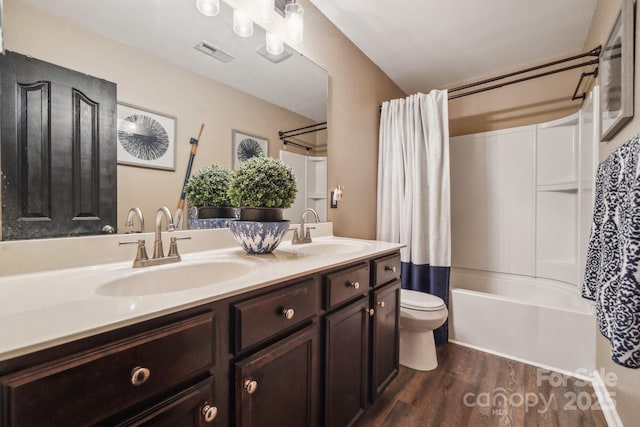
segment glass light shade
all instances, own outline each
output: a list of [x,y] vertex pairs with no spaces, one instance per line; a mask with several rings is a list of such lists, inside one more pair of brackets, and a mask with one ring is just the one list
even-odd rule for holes
[[250,19],[240,12],[234,9],[233,16],[233,29],[236,34],[241,37],[249,37],[253,35],[253,23]]
[[220,10],[220,5],[219,0],[196,0],[196,7],[198,11],[204,15],[209,16],[215,16],[219,14]]
[[266,32],[266,48],[267,52],[273,55],[277,55],[281,54],[284,50],[284,43],[277,35],[270,32]]
[[301,5],[294,3],[288,3],[285,8],[285,13],[286,25],[289,38],[291,43],[297,44],[303,42],[303,15],[304,11]]
[[265,23],[269,23],[273,21],[274,11],[274,0],[258,0],[258,18],[260,22]]

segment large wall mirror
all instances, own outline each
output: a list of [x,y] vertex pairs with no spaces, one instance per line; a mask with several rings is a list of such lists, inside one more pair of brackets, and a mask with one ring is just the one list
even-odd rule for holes
[[265,50],[266,32],[256,23],[251,37],[241,37],[233,32],[233,9],[222,1],[219,15],[208,17],[198,12],[195,0],[166,1],[148,0],[4,0],[3,29],[6,49],[116,83],[118,105],[125,105],[175,120],[175,159],[173,168],[155,168],[142,165],[118,164],[117,227],[118,232],[128,232],[125,222],[129,208],[139,206],[145,214],[147,231],[152,231],[155,212],[160,205],[174,210],[178,202],[190,153],[189,139],[197,136],[201,124],[205,125],[193,166],[194,170],[214,163],[233,167],[233,135],[239,133],[254,135],[268,141],[268,155],[281,158],[280,151],[285,150],[294,156],[326,157],[326,130],[292,138],[300,145],[283,145],[278,132],[326,122],[328,83],[327,72],[286,44],[282,55],[271,55]]

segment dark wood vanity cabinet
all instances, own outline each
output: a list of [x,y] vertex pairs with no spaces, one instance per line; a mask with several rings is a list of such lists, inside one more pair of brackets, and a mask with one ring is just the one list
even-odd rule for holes
[[356,421],[398,372],[399,257],[397,253],[389,256],[363,261],[263,288],[6,361],[0,361],[0,426],[84,425],[249,426],[346,426]]
[[317,325],[314,324],[270,346],[235,363],[235,384],[236,426],[316,426],[318,422],[317,400],[318,388],[318,340]]
[[371,356],[370,379],[370,402],[375,401],[378,396],[395,377],[399,370],[399,324],[400,302],[400,281],[396,280],[391,283],[372,292],[372,299],[373,315],[371,321]]
[[[135,413],[147,413],[148,408],[154,408],[153,413],[160,417],[158,406],[159,402],[171,402],[176,412],[185,410],[178,397],[185,389],[203,380],[214,381],[211,377],[215,361],[215,316],[211,313],[204,313],[187,319],[43,363],[0,377],[2,400],[2,413],[1,426],[13,426],[72,425],[77,426],[103,424],[111,425],[118,424]],[[212,388],[208,386],[209,394],[190,402],[191,406],[215,405]],[[200,425],[199,420],[194,418],[194,425]]]
[[367,390],[369,335],[369,303],[367,295],[362,297],[344,308],[327,315],[325,319],[325,388],[324,392],[325,406],[325,426],[346,426],[356,419],[367,409]]

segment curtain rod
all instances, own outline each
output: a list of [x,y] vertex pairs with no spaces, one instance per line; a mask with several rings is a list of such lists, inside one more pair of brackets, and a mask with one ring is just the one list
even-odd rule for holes
[[[315,132],[327,129],[327,121],[319,123],[287,131],[279,131],[278,133],[281,140],[287,137],[292,137]],[[301,132],[293,134],[293,132],[303,131],[301,130],[306,130],[305,132]],[[320,126],[324,126],[325,127],[316,128]],[[317,129],[310,129],[315,128]]]
[[[586,57],[599,57],[603,48],[599,46],[587,52],[557,60],[490,78],[476,82],[463,85],[454,88],[448,89],[448,93],[455,92],[516,76],[556,65]],[[537,74],[530,76],[508,81],[490,86],[453,95],[449,95],[448,99],[451,100],[479,93],[530,80],[582,67],[599,64],[599,59],[595,59],[589,61]],[[587,95],[576,95],[584,78],[588,76],[597,76],[598,72],[598,66],[594,70],[590,72],[582,74],[573,95],[572,100],[583,99]],[[381,112],[381,105],[379,109]]]
[[284,139],[282,141],[285,146],[288,145],[293,145],[304,149],[307,151],[313,150],[313,148],[302,144],[291,141]]

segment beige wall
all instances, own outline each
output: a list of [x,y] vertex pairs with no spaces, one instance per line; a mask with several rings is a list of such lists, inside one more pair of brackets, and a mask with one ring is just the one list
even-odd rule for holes
[[[304,41],[295,48],[329,72],[329,101],[327,142],[329,159],[328,170],[328,184],[331,188],[338,184],[345,185],[344,198],[337,209],[329,209],[329,220],[333,221],[336,235],[361,238],[375,238],[377,162],[377,154],[379,119],[378,107],[383,101],[406,96],[398,87],[307,0],[298,0],[304,6]],[[248,13],[252,10],[253,0],[227,0],[229,4]],[[284,35],[283,20],[278,18],[268,28]]]
[[122,232],[129,207],[139,206],[146,215],[147,231],[152,229],[155,210],[164,204],[173,211],[177,205],[187,166],[190,150],[189,139],[197,136],[201,123],[206,124],[192,170],[215,162],[227,167],[231,167],[231,131],[235,129],[269,138],[269,155],[277,158],[282,145],[279,141],[277,131],[305,126],[314,122],[308,119],[165,61],[159,58],[85,30],[16,0],[7,0],[4,5],[5,43],[6,49],[29,55],[56,64],[115,82],[118,86],[118,101],[177,117],[176,160],[176,172],[118,165],[118,226]]
[[[596,366],[608,373],[614,372],[617,377],[617,384],[609,390],[616,394],[612,397],[616,404],[617,410],[622,422],[626,426],[637,425],[640,415],[640,369],[630,369],[619,366],[611,361],[611,350],[609,341],[597,331],[596,352]],[[599,143],[600,160],[605,158],[617,147],[640,132],[640,98],[637,91],[640,86],[640,64],[638,51],[640,44],[640,38],[636,30],[635,95],[634,108],[635,116],[611,141]],[[598,0],[596,11],[586,43],[591,44],[604,44],[620,9],[620,1]],[[640,16],[636,9],[636,23]]]

